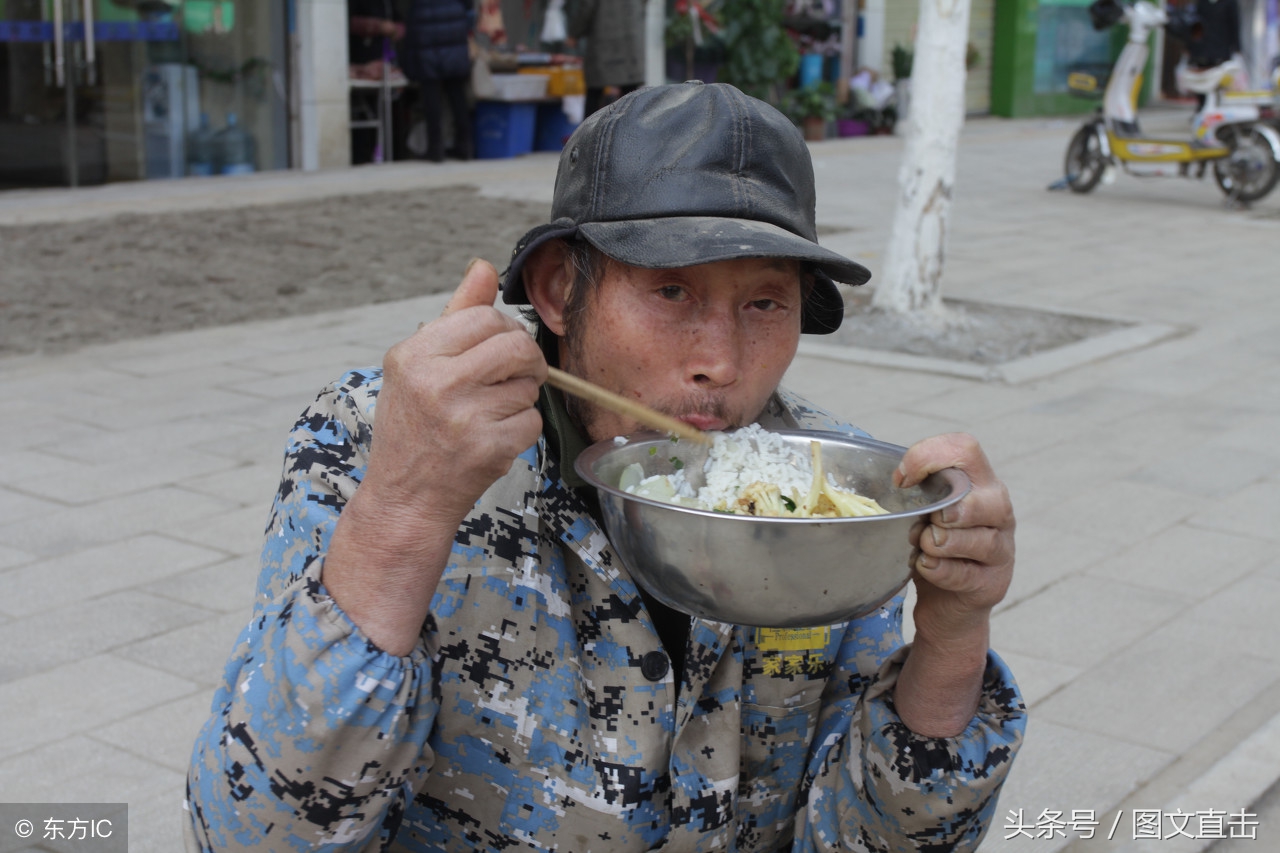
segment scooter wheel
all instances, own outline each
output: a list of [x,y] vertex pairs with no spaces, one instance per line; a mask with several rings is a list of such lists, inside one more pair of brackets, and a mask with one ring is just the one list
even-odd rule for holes
[[1229,198],[1242,203],[1250,203],[1258,200],[1270,193],[1280,179],[1280,166],[1275,159],[1267,139],[1253,127],[1241,126],[1219,131],[1219,137],[1230,151],[1228,156],[1213,162],[1214,177],[1220,188]]
[[1065,157],[1065,175],[1069,188],[1076,193],[1087,193],[1094,189],[1102,178],[1107,164],[1107,159],[1103,152],[1096,128],[1090,123],[1079,129],[1071,139]]

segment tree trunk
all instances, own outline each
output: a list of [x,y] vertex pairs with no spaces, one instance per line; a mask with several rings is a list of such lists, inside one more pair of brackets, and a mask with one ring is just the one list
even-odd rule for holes
[[946,319],[940,291],[959,136],[964,120],[965,58],[971,0],[921,0],[911,79],[911,102],[903,159],[899,174],[899,193],[882,278],[873,288],[872,306],[885,310],[916,315],[921,321],[939,323]]

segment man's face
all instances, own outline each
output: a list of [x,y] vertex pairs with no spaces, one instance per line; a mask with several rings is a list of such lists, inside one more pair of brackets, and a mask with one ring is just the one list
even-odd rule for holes
[[[740,259],[669,270],[641,269],[608,260],[600,282],[587,298],[585,311],[567,330],[560,360],[570,372],[706,430],[729,429],[752,422],[763,409],[795,355],[801,328],[802,289],[798,262],[780,259]],[[636,431],[642,427],[630,419],[570,398],[570,409],[593,442]]]

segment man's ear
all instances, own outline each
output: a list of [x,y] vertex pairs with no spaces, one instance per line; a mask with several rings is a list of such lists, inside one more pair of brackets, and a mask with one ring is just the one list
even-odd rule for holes
[[557,336],[563,336],[565,307],[573,281],[573,265],[566,242],[557,239],[549,241],[536,249],[525,262],[521,271],[527,297],[547,329]]

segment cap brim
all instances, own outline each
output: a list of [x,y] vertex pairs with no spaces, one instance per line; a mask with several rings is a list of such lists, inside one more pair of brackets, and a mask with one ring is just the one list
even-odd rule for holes
[[760,257],[792,258],[812,264],[832,280],[857,285],[865,283],[871,274],[864,266],[780,227],[762,221],[712,217],[665,217],[654,219],[592,222],[579,225],[579,234],[609,256],[624,263],[643,268],[676,268],[733,259]]
[[569,239],[579,235],[609,257],[635,267],[656,269],[677,268],[734,259],[761,257],[792,258],[804,263],[813,273],[813,285],[805,304],[801,332],[808,334],[829,334],[838,330],[844,315],[844,300],[834,281],[861,286],[872,275],[864,266],[782,228],[760,221],[710,217],[670,217],[653,219],[587,223],[576,226],[562,220],[532,229],[518,245],[503,278],[503,301],[508,304],[528,303],[521,273],[524,262],[537,247],[553,239]]

